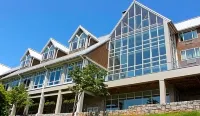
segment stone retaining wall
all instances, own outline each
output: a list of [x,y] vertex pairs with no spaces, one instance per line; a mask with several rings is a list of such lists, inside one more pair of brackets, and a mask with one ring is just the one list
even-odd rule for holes
[[[146,105],[132,106],[128,108],[130,109],[125,110],[121,110],[109,112],[106,112],[106,116],[141,116],[145,114],[165,113],[173,112],[184,111],[191,111],[200,110],[200,100],[194,100],[196,101],[192,101],[176,102],[164,104],[150,104]],[[103,116],[103,112],[97,113],[89,113],[83,112],[85,113],[78,113],[78,116]],[[54,114],[44,115],[45,114],[39,116],[72,116],[69,114]]]
[[[138,116],[146,114],[164,113],[174,112],[183,111],[191,111],[200,110],[200,100],[194,100],[196,101],[192,101],[176,102],[164,104],[150,104],[146,105],[134,106],[128,107],[130,108],[126,110],[122,110],[110,112],[106,112],[107,115],[110,116]],[[91,116],[87,114],[89,113],[79,113],[79,116]],[[99,116],[103,116],[103,112],[101,112],[100,111]],[[96,116],[95,114],[94,116]]]

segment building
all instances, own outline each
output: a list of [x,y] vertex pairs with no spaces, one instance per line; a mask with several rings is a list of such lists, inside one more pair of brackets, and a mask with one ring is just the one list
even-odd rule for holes
[[[71,92],[67,90],[68,86],[72,85],[72,79],[69,77],[68,72],[73,69],[74,65],[81,67],[85,66],[89,63],[93,63],[106,70],[108,70],[108,75],[105,79],[105,82],[108,86],[109,91],[111,95],[104,100],[104,99],[92,96],[88,94],[82,94],[81,99],[78,103],[76,112],[87,112],[107,110],[120,110],[127,109],[129,106],[147,104],[164,104],[170,102],[174,102],[196,100],[200,99],[200,70],[200,17],[193,18],[176,24],[171,20],[167,18],[138,2],[134,1],[127,10],[123,13],[122,17],[111,32],[110,34],[98,38],[85,29],[81,25],[67,42],[71,45],[67,48],[53,39],[49,40],[41,52],[39,53],[31,49],[27,50],[21,59],[21,67],[18,69],[7,74],[1,75],[1,81],[8,90],[17,85],[24,83],[28,89],[28,91],[35,104],[31,107],[27,107],[19,113],[24,113],[35,114],[71,113],[73,108],[73,103],[64,102],[74,98],[74,96]],[[13,107],[12,113],[15,113],[15,107]]]

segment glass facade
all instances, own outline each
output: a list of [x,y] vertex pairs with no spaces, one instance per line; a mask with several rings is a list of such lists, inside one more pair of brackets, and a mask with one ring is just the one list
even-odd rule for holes
[[[152,104],[159,104],[160,102],[160,95],[159,90],[151,90],[147,91],[143,91],[131,93],[118,94],[109,96],[106,101],[106,110],[108,111],[117,110],[121,110],[128,109],[129,106],[139,105]],[[169,104],[170,100],[169,95],[167,91],[166,98],[166,99]]]
[[70,72],[71,71],[76,67],[82,68],[82,63],[84,62],[81,61],[77,61],[79,62],[76,62],[68,64],[66,70],[66,74],[65,83],[72,83],[72,79],[69,74]]
[[164,28],[163,23],[163,19],[158,16],[135,4],[130,9],[125,15],[124,18],[117,27],[115,31],[111,34],[111,38],[109,52],[109,72],[108,77],[105,81],[109,81],[121,79],[125,78],[130,77],[138,76],[151,73],[154,73],[167,70],[167,65],[166,52]]
[[50,70],[48,78],[48,82],[47,85],[50,86],[59,84],[60,82],[62,72],[62,68],[57,68]]

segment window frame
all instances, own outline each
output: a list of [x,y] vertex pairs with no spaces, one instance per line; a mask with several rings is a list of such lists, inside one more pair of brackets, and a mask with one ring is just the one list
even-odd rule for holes
[[[27,67],[31,66],[31,60],[32,58],[29,53],[28,55],[26,55],[24,60],[21,61],[21,67]],[[27,62],[28,62],[28,63],[27,64]]]
[[[88,37],[88,35],[83,32],[81,33],[79,37],[77,34],[75,36],[72,41],[70,42],[70,51],[74,51],[74,50],[80,49],[86,47],[86,41]],[[73,44],[76,42],[78,44],[76,44],[76,48],[73,48]],[[87,36],[85,38],[81,38],[81,36],[84,34]],[[73,41],[76,38],[78,39],[76,41]],[[83,41],[83,44],[81,45],[82,42]],[[80,46],[81,45],[81,46]]]
[[[180,51],[181,61],[185,61],[194,59],[199,58],[200,58],[200,56],[197,56],[197,54],[196,49],[200,49],[200,47],[196,47],[194,48],[193,48],[182,50]],[[192,50],[193,49],[194,51],[194,57],[192,58],[187,58],[187,50]],[[184,53],[185,59],[182,58],[182,52],[186,52]]]
[[[179,41],[183,41],[184,42],[185,41],[189,41],[195,39],[197,39],[199,35],[198,34],[197,30],[195,29],[196,30],[184,31],[179,34]],[[185,40],[183,35],[186,33],[188,33],[191,32],[192,34],[192,38],[191,39]],[[194,31],[197,35],[197,37],[194,37]],[[182,40],[181,39],[182,37]]]
[[[49,86],[55,86],[55,85],[58,85],[61,84],[61,77],[62,77],[63,69],[62,67],[59,67],[59,68],[55,68],[49,71],[49,74],[48,74],[48,82],[47,82],[47,87],[49,87]],[[57,72],[60,71],[60,77],[59,77],[59,80],[56,80]],[[56,73],[54,74],[53,81],[50,82],[51,75],[52,73]],[[57,83],[57,82],[59,82]],[[52,83],[52,84],[51,83]],[[50,85],[51,84],[51,85]]]
[[[52,45],[49,46],[45,49],[49,49],[48,50],[42,53],[42,59],[43,61],[51,59],[54,59],[55,57],[56,52],[55,54],[56,50],[56,48]],[[45,59],[45,54],[47,54],[46,57]],[[50,53],[52,52],[52,57]],[[53,48],[53,49],[52,50],[52,48]]]

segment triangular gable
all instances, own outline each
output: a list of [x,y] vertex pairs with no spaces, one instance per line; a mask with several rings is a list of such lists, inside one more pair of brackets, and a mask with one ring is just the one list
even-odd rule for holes
[[28,48],[24,55],[22,57],[20,61],[22,61],[27,54],[30,54],[30,56],[39,60],[40,62],[42,59],[42,55],[37,52],[34,50],[30,48]]
[[[129,11],[132,10],[133,7],[134,9],[135,10],[134,6],[135,5],[137,5],[146,10],[159,17],[168,22],[171,22],[171,20],[167,18],[153,10],[142,4],[135,0],[134,0],[130,6],[128,8],[121,18],[117,24],[111,32],[110,35],[112,36],[115,31],[120,24],[123,20],[126,16],[127,17]],[[135,12],[134,10],[134,14]]]
[[98,41],[97,37],[92,34],[80,25],[76,30],[68,42],[70,42],[74,39],[75,35],[80,31],[78,30],[82,30],[87,36],[91,36],[94,40],[98,42]]
[[46,45],[44,47],[41,52],[41,55],[43,53],[50,43],[56,48],[57,48],[63,52],[68,54],[69,53],[69,49],[63,45],[59,43],[59,42],[52,38],[50,38]]

